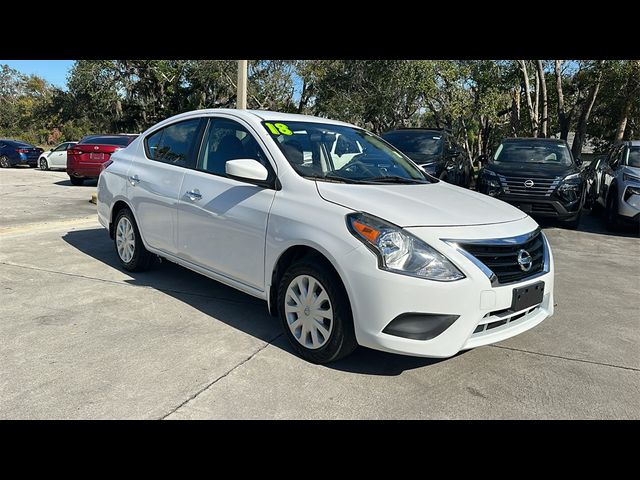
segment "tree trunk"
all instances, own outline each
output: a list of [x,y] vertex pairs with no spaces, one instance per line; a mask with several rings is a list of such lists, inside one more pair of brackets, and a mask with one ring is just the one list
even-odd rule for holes
[[558,100],[557,110],[558,118],[558,124],[560,131],[560,139],[567,140],[570,124],[570,118],[567,116],[565,108],[562,80],[561,66],[563,61],[561,60],[556,60],[555,63],[556,88]]
[[574,157],[578,157],[581,155],[582,147],[585,141],[587,124],[594,104],[598,94],[602,78],[602,66],[605,60],[601,60],[596,68],[599,70],[596,82],[591,89],[587,98],[582,107],[576,128],[576,131],[572,146],[572,152]]
[[542,106],[541,133],[541,137],[546,138],[547,136],[548,112],[548,101],[546,83],[544,72],[543,64],[541,60],[537,60],[537,65],[538,75],[540,79]]
[[615,135],[614,141],[619,141],[623,139],[625,132],[629,116],[630,116],[632,104],[637,94],[636,90],[638,89],[640,82],[640,60],[635,60],[631,67],[626,87],[625,101],[623,109],[619,119]]
[[537,137],[538,133],[538,121],[537,116],[534,109],[531,97],[529,77],[527,68],[525,60],[518,60],[519,65],[523,75],[524,85],[524,91],[526,98],[527,104],[531,127],[531,133],[533,137]]
[[512,95],[512,104],[511,109],[510,124],[513,136],[517,136],[519,128],[520,114],[520,88],[514,88]]

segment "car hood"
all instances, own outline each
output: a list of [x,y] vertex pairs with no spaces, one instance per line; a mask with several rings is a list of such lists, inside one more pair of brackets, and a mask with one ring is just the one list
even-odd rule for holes
[[628,173],[626,174],[632,175],[636,177],[640,177],[640,167],[636,167],[626,166],[624,168],[624,172],[622,173]]
[[527,217],[524,213],[511,205],[491,197],[442,182],[430,184],[417,184],[405,185],[401,184],[373,185],[345,184],[316,181],[319,194],[325,200],[358,211],[363,211],[403,227],[418,226],[458,226],[491,224],[515,221]]
[[565,176],[570,174],[580,172],[576,166],[567,166],[548,164],[538,164],[516,163],[509,164],[503,163],[499,164],[491,163],[484,168],[486,169],[505,176],[512,176],[538,178]]

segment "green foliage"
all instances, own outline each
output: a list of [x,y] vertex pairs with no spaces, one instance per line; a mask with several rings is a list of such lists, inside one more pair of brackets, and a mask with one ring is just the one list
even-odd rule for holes
[[[312,114],[355,123],[378,133],[401,126],[433,126],[450,128],[471,154],[487,153],[505,136],[529,136],[532,128],[525,99],[528,93],[535,100],[535,61],[527,61],[530,91],[526,92],[518,61],[346,60],[274,60],[251,60],[249,64],[248,104],[252,108]],[[78,60],[69,73],[67,90],[56,89],[37,76],[26,76],[6,66],[0,66],[0,136],[17,138],[41,145],[77,139],[88,133],[139,132],[167,117],[189,110],[205,108],[234,108],[236,99],[237,62],[233,60]],[[587,128],[587,135],[605,144],[613,140],[623,117],[627,116],[625,137],[636,135],[640,126],[640,64],[636,61],[584,61],[563,61],[560,78],[569,128],[574,128],[589,93],[601,78],[600,87]],[[542,61],[548,96],[548,131],[551,136],[560,130],[554,61]]]

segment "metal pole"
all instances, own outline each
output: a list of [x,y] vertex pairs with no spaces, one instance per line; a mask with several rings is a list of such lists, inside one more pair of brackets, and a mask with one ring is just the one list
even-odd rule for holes
[[247,109],[247,60],[238,60],[238,70],[237,93],[237,103],[236,108],[241,109]]

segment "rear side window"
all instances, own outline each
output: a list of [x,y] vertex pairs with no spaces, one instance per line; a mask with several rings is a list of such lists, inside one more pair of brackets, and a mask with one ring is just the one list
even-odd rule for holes
[[91,137],[84,138],[78,143],[83,144],[88,144],[111,145],[120,146],[124,147],[128,145],[132,142],[135,137],[131,136],[95,136]]
[[147,156],[152,160],[183,167],[190,168],[194,168],[196,161],[194,153],[196,141],[199,135],[201,120],[202,119],[198,118],[176,123],[159,130],[148,136],[145,140],[145,148]]

